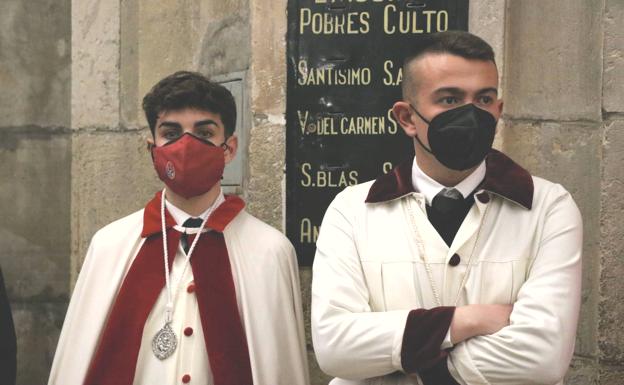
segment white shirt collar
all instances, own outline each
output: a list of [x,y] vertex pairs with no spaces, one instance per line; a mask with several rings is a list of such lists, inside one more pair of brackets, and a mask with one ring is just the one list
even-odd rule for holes
[[[167,210],[175,220],[177,224],[181,226],[186,220],[193,217],[193,216],[185,212],[181,209],[172,204],[169,200],[165,198],[165,206]],[[225,201],[225,199],[222,191],[220,190],[218,195],[213,204],[206,210],[201,214],[198,217],[202,219],[202,220],[206,218],[220,205]]]
[[[425,197],[427,205],[430,205],[434,197],[442,190],[446,187],[430,177],[421,170],[417,164],[416,157],[414,157],[412,171],[412,183],[415,191],[422,193]],[[477,188],[484,178],[486,170],[485,159],[472,173],[453,188],[457,189],[461,193],[464,198],[466,198]]]

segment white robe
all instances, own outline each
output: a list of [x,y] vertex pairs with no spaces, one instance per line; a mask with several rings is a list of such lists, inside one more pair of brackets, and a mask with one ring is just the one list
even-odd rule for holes
[[[223,233],[230,260],[239,310],[248,345],[254,385],[288,384],[303,385],[309,384],[297,263],[293,247],[281,233],[242,210],[225,228]],[[94,235],[72,296],[60,337],[49,380],[48,385],[82,385],[110,311],[126,274],[144,241],[141,235],[143,224],[143,209],[101,229]],[[185,285],[178,295],[185,293]],[[197,378],[190,382],[198,385]]]
[[[570,194],[561,186],[533,176],[529,202],[514,201],[512,194],[523,190],[517,177],[503,179],[508,175],[518,175],[519,166],[506,166],[515,173],[502,173],[500,163],[510,162],[503,154],[493,154],[498,159],[499,187],[506,183],[510,193],[489,192],[487,202],[476,199],[449,247],[428,220],[424,194],[406,189],[380,190],[389,197],[373,203],[365,203],[375,181],[347,188],[336,197],[326,212],[318,239],[313,271],[311,322],[314,347],[321,370],[336,377],[331,385],[414,385],[423,383],[418,376],[404,374],[401,359],[402,346],[407,317],[411,309],[429,309],[439,306],[433,288],[437,288],[443,306],[475,304],[514,304],[509,325],[491,335],[476,336],[457,344],[449,354],[447,363],[450,374],[462,385],[514,385],[561,384],[572,357],[581,297],[582,220],[579,211]],[[461,255],[461,263],[454,265],[448,263],[455,254]],[[385,184],[394,174],[380,177]],[[480,188],[476,193],[477,197],[485,194]],[[408,166],[404,174],[412,173]],[[403,180],[403,186],[412,186]]]

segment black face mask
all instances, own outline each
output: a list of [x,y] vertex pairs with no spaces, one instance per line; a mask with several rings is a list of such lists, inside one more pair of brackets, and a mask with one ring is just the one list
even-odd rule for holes
[[429,122],[410,104],[410,106],[422,120],[429,124],[428,131],[428,139],[431,149],[427,148],[416,135],[416,140],[425,150],[434,155],[439,162],[450,169],[461,171],[469,169],[479,164],[486,156],[490,152],[494,138],[497,121],[492,114],[471,104],[467,104],[438,114]]

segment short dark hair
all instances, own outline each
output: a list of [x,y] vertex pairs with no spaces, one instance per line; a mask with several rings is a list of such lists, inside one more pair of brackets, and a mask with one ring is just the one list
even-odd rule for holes
[[413,80],[408,70],[411,63],[415,60],[422,57],[427,54],[436,54],[445,53],[459,56],[465,59],[490,61],[496,64],[494,52],[492,48],[486,41],[475,35],[465,31],[446,31],[423,36],[419,41],[412,49],[405,58],[403,64],[403,76],[402,89],[404,97]]
[[236,106],[235,101],[230,91],[221,85],[213,82],[200,73],[187,71],[178,71],[160,80],[144,97],[142,105],[151,131],[154,136],[156,122],[160,113],[188,108],[193,108],[219,114],[225,128],[226,138],[234,133],[236,124]]

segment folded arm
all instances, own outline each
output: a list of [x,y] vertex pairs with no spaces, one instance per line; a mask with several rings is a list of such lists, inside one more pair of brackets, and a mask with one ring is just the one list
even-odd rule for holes
[[582,230],[582,222],[577,208],[568,193],[564,191],[548,208],[536,253],[528,272],[527,279],[520,289],[510,317],[510,325],[493,334],[475,337],[458,344],[449,355],[449,367],[451,372],[460,383],[472,385],[477,384],[515,385],[552,384],[558,383],[564,377],[573,353],[575,337],[580,305]]
[[507,323],[510,307],[501,305],[474,305],[459,307],[437,307],[430,309],[411,309],[380,312],[373,312],[370,306],[370,297],[353,234],[353,218],[347,201],[340,194],[328,209],[322,224],[314,264],[314,277],[312,287],[312,336],[317,359],[322,370],[330,375],[353,380],[382,376],[397,371],[420,374],[426,384],[445,378],[447,384],[456,384],[448,372],[446,361],[448,351],[441,348],[450,327],[453,344],[474,336],[495,332]]

